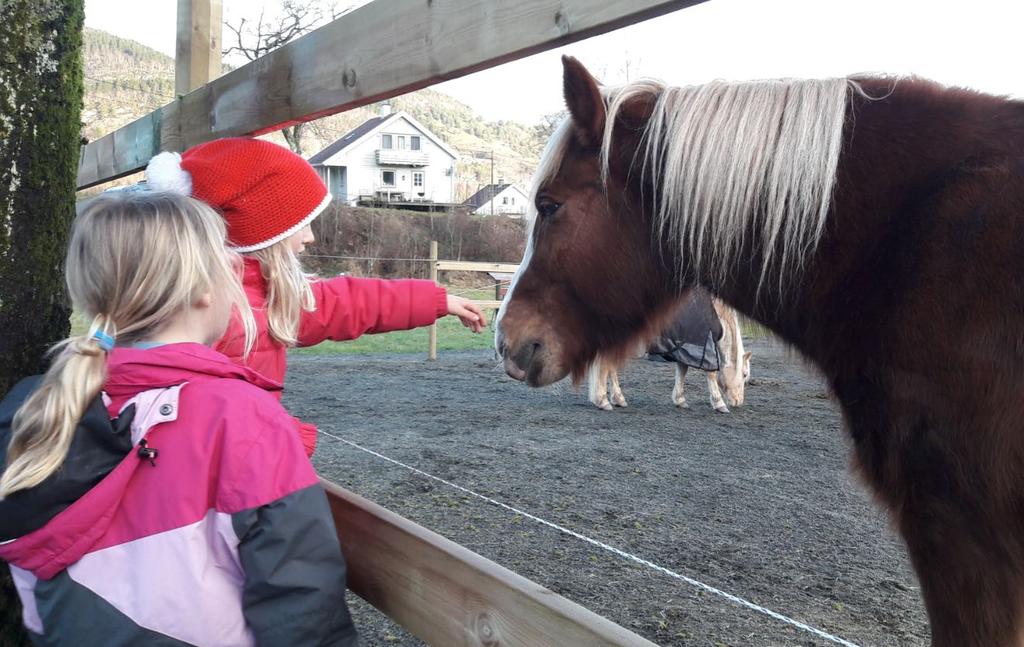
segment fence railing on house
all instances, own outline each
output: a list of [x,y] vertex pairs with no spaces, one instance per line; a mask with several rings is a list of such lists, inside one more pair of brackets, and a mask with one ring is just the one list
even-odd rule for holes
[[[395,0],[372,2],[263,57],[210,81],[218,66],[214,61],[192,66],[191,59],[203,59],[212,43],[197,35],[218,22],[220,0],[179,0],[178,24],[179,52],[190,61],[179,61],[178,71],[189,70],[190,79],[177,87],[196,88],[167,105],[83,147],[76,181],[80,190],[142,170],[153,155],[164,150],[181,151],[193,145],[225,136],[258,135],[402,94],[697,4],[703,0],[442,0]],[[429,643],[445,645],[595,645],[651,645],[645,639],[416,525],[335,486],[325,483],[343,544],[352,556],[348,566],[353,590]],[[504,272],[510,267],[492,263],[479,270],[438,260],[434,248],[432,274],[445,269]]]

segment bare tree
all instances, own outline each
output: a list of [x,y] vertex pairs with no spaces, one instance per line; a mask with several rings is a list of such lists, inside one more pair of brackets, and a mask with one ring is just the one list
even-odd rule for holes
[[[283,0],[278,11],[269,17],[263,9],[255,21],[242,17],[234,24],[224,21],[225,28],[235,36],[229,39],[233,44],[222,52],[226,56],[237,53],[249,61],[253,61],[273,51],[283,45],[350,11],[353,5],[340,6],[337,0]],[[306,122],[284,128],[281,132],[291,150],[297,154],[304,155],[303,138],[310,129]]]

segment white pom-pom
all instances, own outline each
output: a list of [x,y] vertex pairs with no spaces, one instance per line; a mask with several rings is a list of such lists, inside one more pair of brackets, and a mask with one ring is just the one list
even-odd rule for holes
[[145,174],[148,188],[153,191],[169,192],[182,195],[192,195],[192,179],[189,173],[181,167],[181,155],[173,152],[162,152],[153,157],[147,166]]

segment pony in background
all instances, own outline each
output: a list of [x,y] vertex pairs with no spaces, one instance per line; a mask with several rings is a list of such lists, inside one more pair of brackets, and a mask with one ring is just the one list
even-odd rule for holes
[[660,330],[685,291],[698,284],[786,341],[819,369],[839,404],[852,445],[853,464],[903,538],[918,577],[935,647],[1003,647],[1024,645],[1024,102],[910,78],[782,80],[672,87],[645,79],[615,88],[601,87],[577,60],[564,58],[564,92],[570,117],[554,133],[539,164],[527,251],[498,317],[495,343],[509,375],[537,387],[571,375],[580,380],[597,354]]
[[[645,352],[648,358],[672,363],[675,368],[675,382],[672,394],[672,403],[679,408],[690,408],[684,393],[684,381],[689,367],[705,371],[710,402],[714,410],[721,413],[729,413],[729,406],[741,406],[745,398],[745,386],[750,376],[751,352],[745,352],[738,313],[703,290],[698,288],[693,290],[673,318],[671,325],[648,343],[641,345],[640,355]],[[624,363],[599,354],[588,371],[589,401],[602,410],[628,406],[618,379],[618,373]]]

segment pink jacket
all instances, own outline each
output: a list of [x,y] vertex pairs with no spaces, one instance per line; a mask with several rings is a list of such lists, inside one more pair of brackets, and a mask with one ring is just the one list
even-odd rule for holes
[[[110,354],[105,389],[106,412],[98,400],[80,423],[63,470],[40,486],[0,500],[0,557],[9,563],[23,603],[26,627],[46,644],[157,644],[162,636],[197,645],[310,644],[354,644],[354,633],[344,600],[345,567],[322,488],[294,431],[294,424],[275,397],[281,386],[199,344],[173,344],[147,350],[118,348]],[[11,414],[32,388],[18,385],[0,406],[0,443],[6,451]],[[138,449],[157,449],[155,458]]]
[[[366,334],[410,329],[429,325],[447,313],[447,293],[429,280],[387,280],[367,278],[338,277],[332,279],[316,280],[312,284],[317,309],[301,314],[298,346],[312,346],[327,340],[342,341],[354,339]],[[275,381],[284,382],[287,366],[287,348],[273,339],[269,332],[266,313],[267,286],[258,260],[245,256],[243,286],[256,319],[257,339],[249,357],[244,357],[244,332],[239,320],[234,317],[225,335],[214,347],[234,361],[253,369]],[[316,446],[316,427],[294,418],[307,455],[311,456]]]

